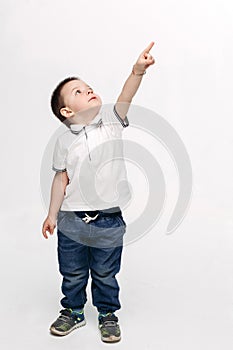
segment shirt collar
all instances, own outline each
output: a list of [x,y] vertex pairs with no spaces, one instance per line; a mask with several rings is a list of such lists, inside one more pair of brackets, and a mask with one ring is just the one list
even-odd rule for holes
[[71,124],[70,127],[71,132],[75,133],[76,134],[80,132],[81,132],[84,127],[90,127],[94,126],[98,127],[102,122],[102,118],[101,113],[98,113],[94,119],[87,125],[88,124]]

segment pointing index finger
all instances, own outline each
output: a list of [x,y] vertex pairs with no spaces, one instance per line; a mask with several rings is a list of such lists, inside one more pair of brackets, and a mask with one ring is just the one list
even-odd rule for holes
[[154,42],[151,42],[148,46],[144,51],[143,53],[149,53],[149,52],[154,45]]

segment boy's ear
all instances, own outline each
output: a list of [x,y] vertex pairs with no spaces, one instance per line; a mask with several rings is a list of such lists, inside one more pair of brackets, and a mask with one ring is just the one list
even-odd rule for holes
[[69,108],[68,107],[64,107],[60,109],[60,111],[61,115],[67,118],[74,116],[74,112]]

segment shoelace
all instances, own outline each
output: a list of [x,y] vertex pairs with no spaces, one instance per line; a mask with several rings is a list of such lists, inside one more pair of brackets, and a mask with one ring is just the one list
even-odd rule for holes
[[101,323],[105,325],[103,326],[110,327],[115,327],[117,324],[118,319],[115,315],[109,314],[108,315],[102,318],[102,322]]
[[64,315],[60,315],[59,318],[60,321],[62,321],[66,322],[70,320],[70,317]]
[[64,322],[68,322],[70,321],[70,317],[72,317],[71,314],[72,313],[67,310],[62,310],[60,313],[62,314],[58,317],[59,321]]
[[114,321],[107,321],[103,322],[104,326],[109,327],[115,327],[116,326],[116,322]]

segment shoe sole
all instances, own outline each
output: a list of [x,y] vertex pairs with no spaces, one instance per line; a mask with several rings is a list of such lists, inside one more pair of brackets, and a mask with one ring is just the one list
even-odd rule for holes
[[107,338],[101,337],[101,340],[106,343],[115,343],[120,341],[121,339],[121,337],[117,337],[112,335],[113,336],[111,336]]
[[66,335],[70,333],[74,330],[81,327],[86,325],[86,321],[84,319],[83,321],[78,323],[75,325],[69,330],[64,332],[60,331],[53,327],[50,327],[50,332],[55,335],[65,336]]

